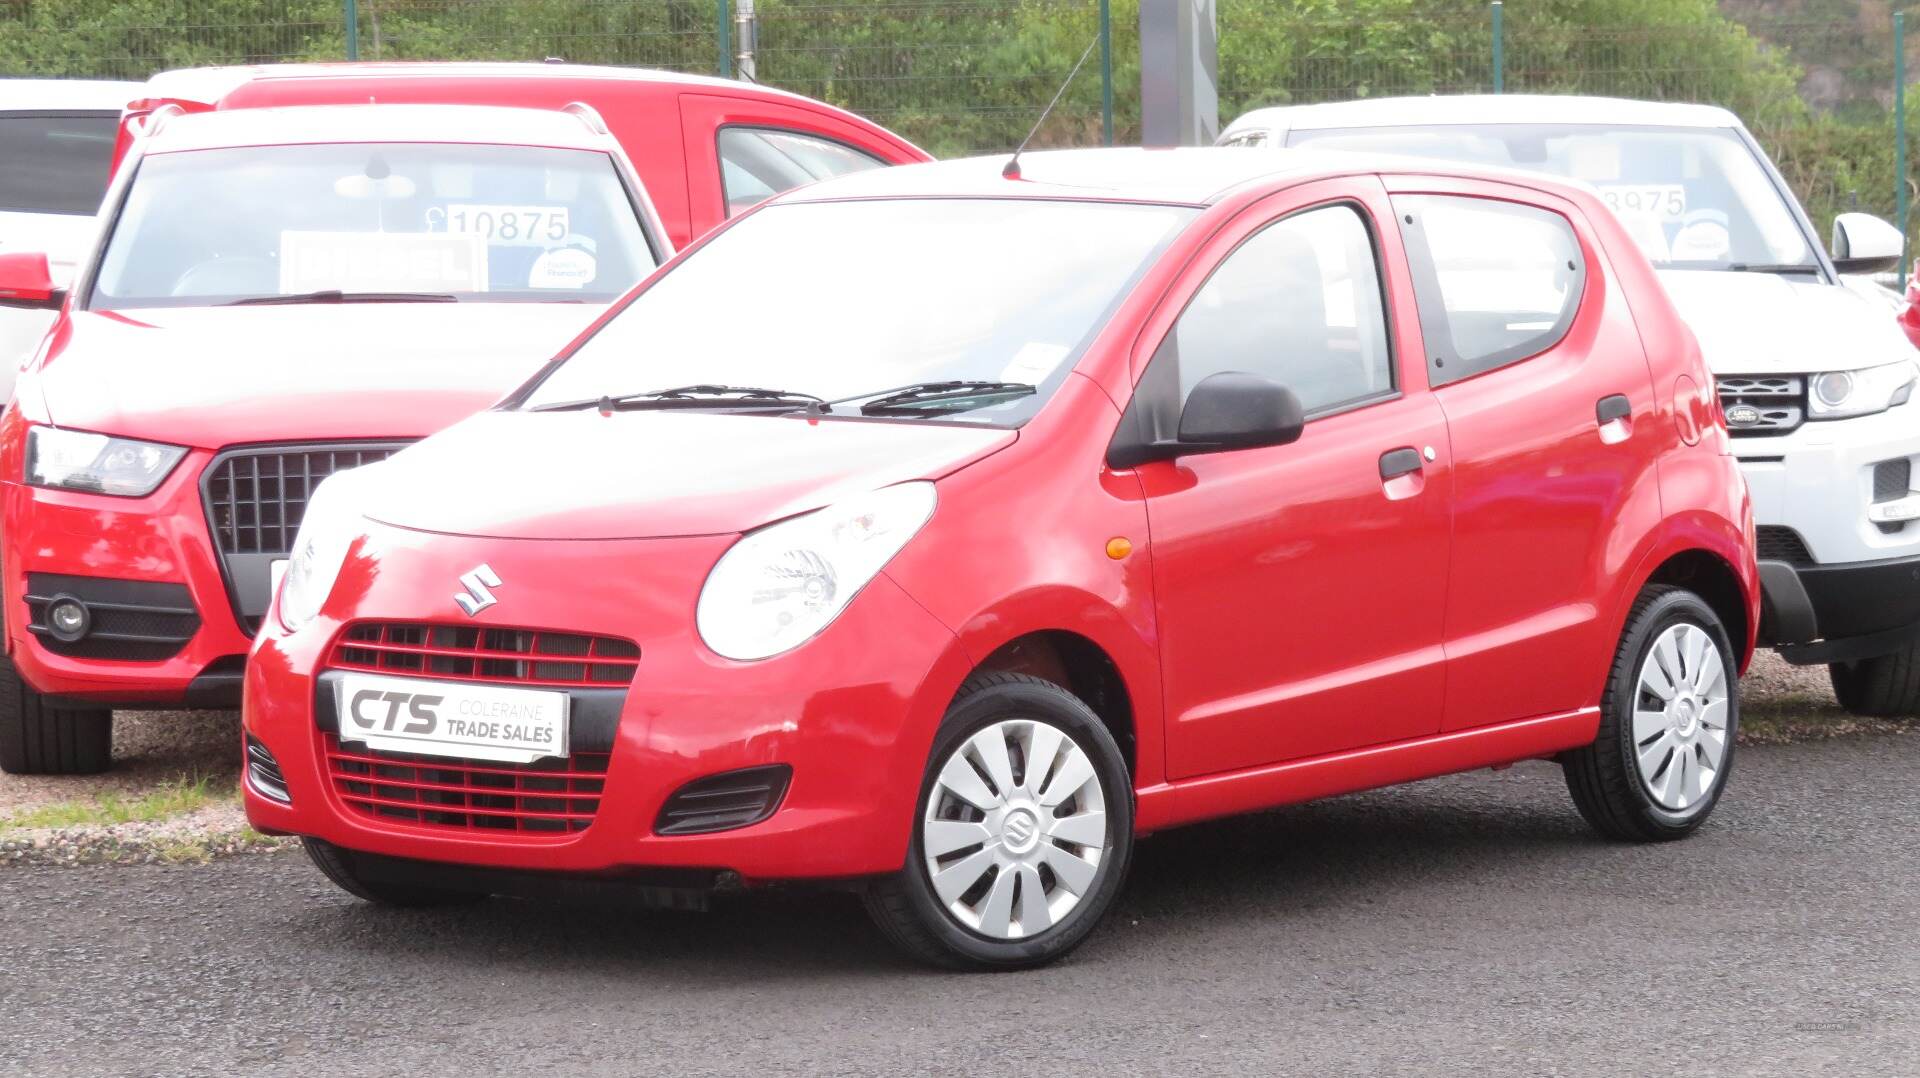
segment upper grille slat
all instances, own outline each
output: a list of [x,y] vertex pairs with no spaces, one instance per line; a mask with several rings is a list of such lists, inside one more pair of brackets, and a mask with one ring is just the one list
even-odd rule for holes
[[537,630],[437,623],[355,622],[334,642],[329,667],[372,672],[407,674],[454,680],[592,687],[631,685],[641,652],[636,644],[620,638]]

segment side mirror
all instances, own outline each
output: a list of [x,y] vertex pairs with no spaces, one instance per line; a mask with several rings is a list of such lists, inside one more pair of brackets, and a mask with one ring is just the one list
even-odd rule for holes
[[44,253],[14,252],[0,254],[0,306],[39,310],[57,310],[65,300],[64,290],[57,288],[52,281],[49,261]]
[[1849,212],[1836,215],[1833,223],[1830,250],[1836,269],[1840,272],[1850,274],[1875,273],[1899,269],[1904,239],[1896,227],[1877,217],[1865,213]]
[[[1111,467],[1126,468],[1192,454],[1288,444],[1300,438],[1304,427],[1304,409],[1294,391],[1264,376],[1240,372],[1222,372],[1206,377],[1192,389],[1180,414],[1176,438],[1153,441],[1127,436],[1132,424],[1123,425],[1122,434],[1109,449],[1108,462]],[[1138,396],[1129,413],[1140,405]]]

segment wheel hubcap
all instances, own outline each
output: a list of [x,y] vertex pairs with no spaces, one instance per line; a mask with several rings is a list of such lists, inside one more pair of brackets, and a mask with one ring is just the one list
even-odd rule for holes
[[1027,939],[1061,922],[1094,887],[1109,842],[1102,785],[1087,753],[1064,731],[1038,720],[1013,719],[987,727],[963,742],[940,766],[923,819],[922,844],[926,871],[940,901],[955,920],[970,930],[995,939]]
[[1713,790],[1726,756],[1728,699],[1731,690],[1722,656],[1705,629],[1684,623],[1665,629],[1645,658],[1638,677],[1633,716],[1633,728],[1637,766],[1644,787],[1657,804],[1677,813],[1699,804]]

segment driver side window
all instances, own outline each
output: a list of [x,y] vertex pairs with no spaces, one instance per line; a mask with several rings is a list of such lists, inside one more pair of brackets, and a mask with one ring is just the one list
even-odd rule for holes
[[806,183],[882,166],[883,161],[850,147],[828,139],[789,130],[729,126],[718,132],[718,152],[728,216],[733,216],[781,192]]
[[1158,349],[1139,388],[1153,403],[1150,439],[1173,438],[1188,394],[1207,376],[1230,371],[1262,375],[1295,391],[1308,417],[1339,410],[1395,392],[1382,288],[1371,232],[1359,209],[1347,203],[1297,213],[1262,229],[1230,253],[1198,291]]

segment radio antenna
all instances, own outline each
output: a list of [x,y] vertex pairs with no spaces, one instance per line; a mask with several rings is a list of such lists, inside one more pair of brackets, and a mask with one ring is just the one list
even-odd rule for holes
[[1019,157],[1038,132],[1093,51],[1099,40],[1097,35],[1089,44],[1025,138],[1011,156],[1002,171],[1003,177],[1016,180],[1021,178],[1018,162]]

